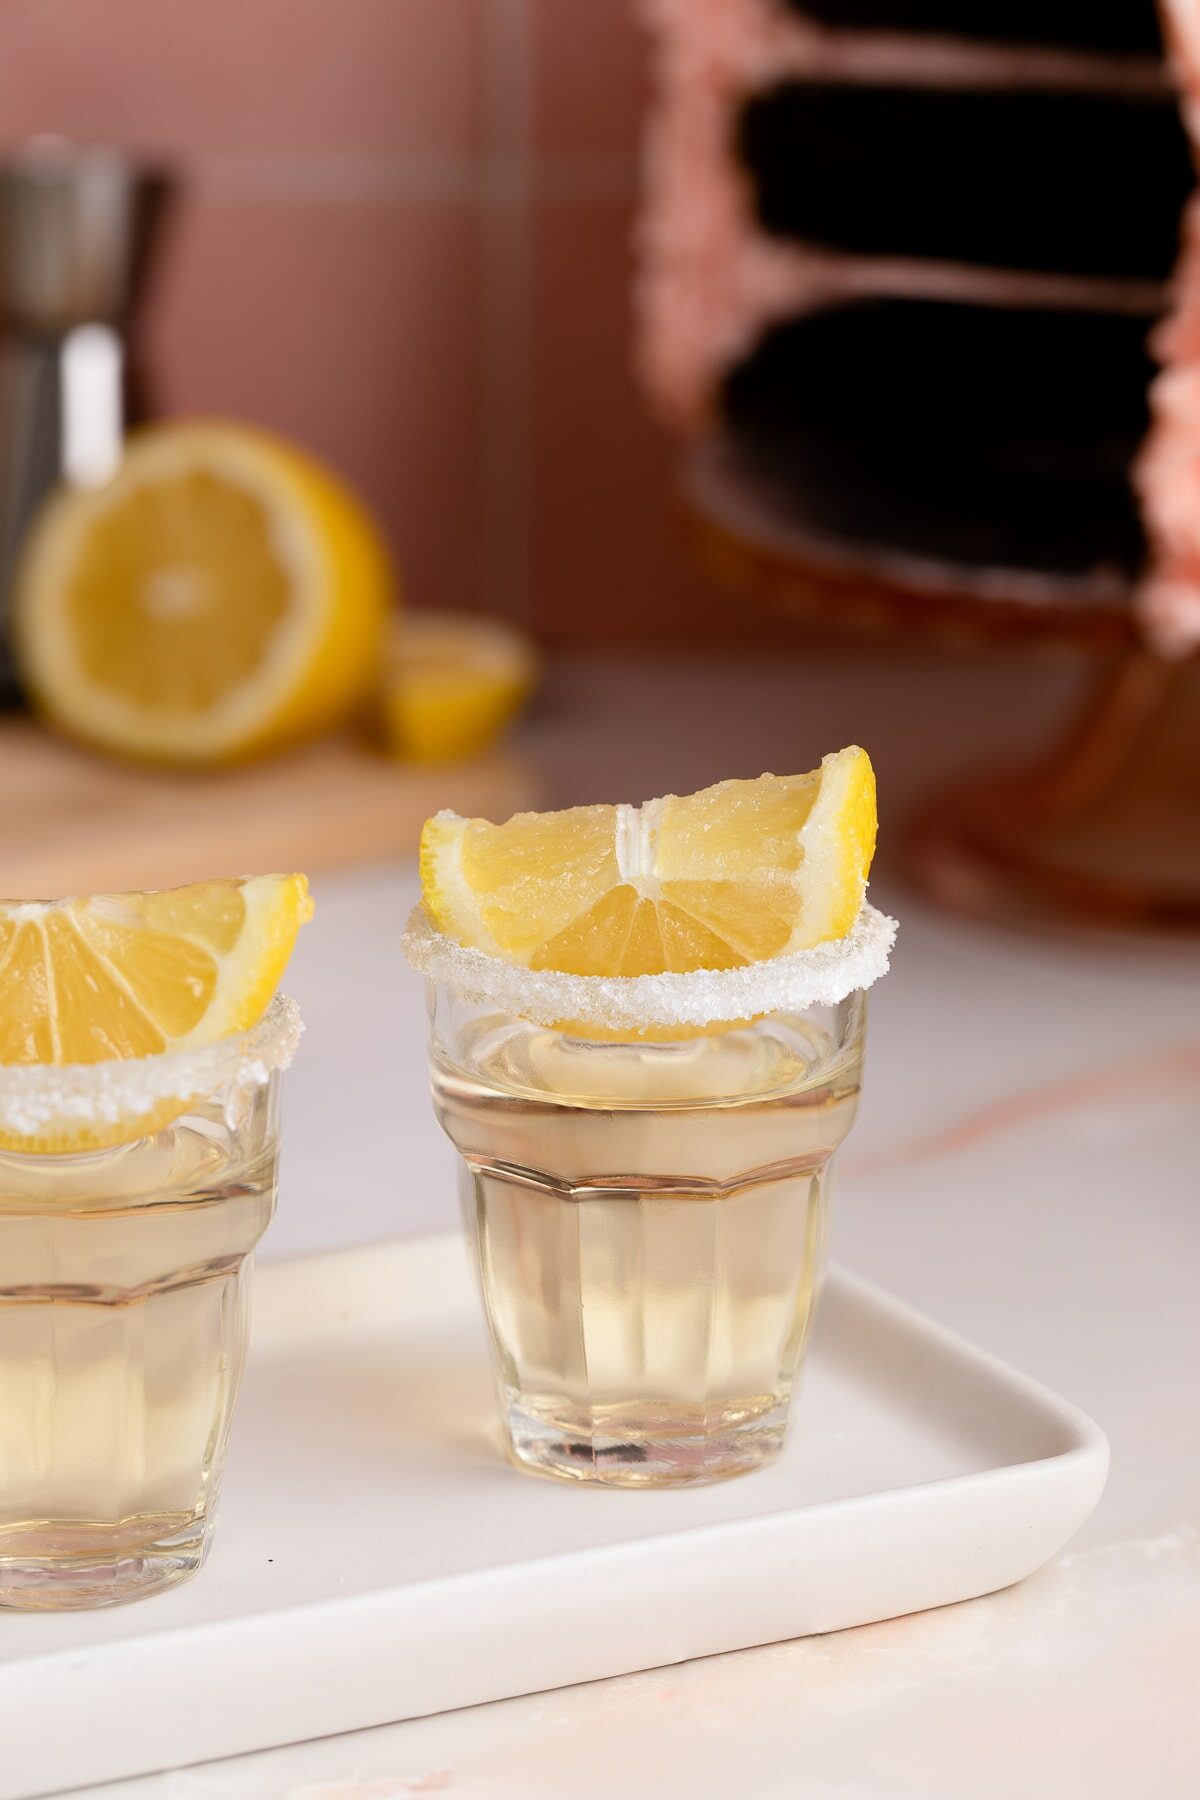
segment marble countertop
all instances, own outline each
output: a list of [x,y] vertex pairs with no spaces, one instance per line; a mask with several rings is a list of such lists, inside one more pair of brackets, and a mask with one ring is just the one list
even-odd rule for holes
[[[1200,1257],[1200,951],[1016,936],[936,915],[900,888],[885,863],[871,897],[903,919],[893,972],[873,995],[866,1094],[837,1188],[834,1255],[1078,1402],[1106,1428],[1113,1449],[1109,1490],[1083,1533],[1054,1566],[1014,1590],[928,1614],[112,1785],[108,1800],[344,1800],[432,1792],[499,1800],[686,1793],[694,1799],[1009,1800],[1013,1792],[1108,1799],[1194,1797],[1200,1760],[1200,1434],[1196,1427],[1200,1316],[1195,1297]],[[420,985],[398,954],[399,924],[417,892],[414,868],[398,864],[318,880],[318,926],[306,933],[289,979],[310,1029],[288,1083],[285,1165],[279,1215],[267,1243],[274,1256],[446,1227],[455,1218],[451,1156],[428,1114]],[[641,718],[638,695],[664,692],[643,667],[621,681],[622,728],[613,730],[610,696],[619,671],[585,664],[565,671],[519,747],[552,802],[697,785],[723,771],[806,765],[833,741],[867,740],[884,775],[915,791],[954,746],[981,753],[1003,740],[1007,697],[1017,695],[1031,737],[1060,710],[1066,675],[1017,667],[952,680],[943,667],[894,668],[839,659],[810,679],[814,714],[797,730],[796,673],[766,666],[678,675],[654,721]],[[712,695],[734,700],[714,742]]]

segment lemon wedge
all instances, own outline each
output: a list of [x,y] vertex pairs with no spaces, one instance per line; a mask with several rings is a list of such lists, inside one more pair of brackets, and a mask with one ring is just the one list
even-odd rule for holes
[[0,1065],[91,1064],[107,1059],[154,1055],[169,1049],[208,1044],[255,1024],[265,1011],[291,954],[299,928],[312,916],[313,906],[303,874],[208,881],[171,890],[36,902],[0,902]]
[[525,636],[495,621],[470,616],[407,612],[397,623],[387,659],[382,704],[384,740],[388,751],[401,758],[421,762],[454,761],[475,755],[492,743],[528,698],[538,674],[539,659],[533,646]]
[[131,437],[116,477],[99,489],[58,490],[35,522],[17,577],[13,634],[22,678],[34,702],[59,728],[109,751],[151,761],[196,765],[241,760],[308,737],[347,718],[371,691],[377,673],[394,580],[377,530],[356,498],[321,464],[276,437],[244,426],[215,421],[158,424]]
[[860,913],[876,837],[876,781],[866,752],[854,746],[826,757],[818,770],[796,776],[724,781],[687,797],[667,796],[639,807],[596,805],[543,814],[519,814],[501,826],[443,811],[424,825],[419,861],[425,907],[440,930],[457,942],[525,967],[582,975],[627,976],[733,968],[809,948],[847,934]]

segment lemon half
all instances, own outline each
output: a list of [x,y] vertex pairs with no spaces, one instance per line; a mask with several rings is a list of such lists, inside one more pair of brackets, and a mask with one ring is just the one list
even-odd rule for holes
[[192,764],[240,760],[296,741],[340,722],[364,700],[376,677],[393,586],[388,557],[375,526],[354,496],[320,463],[268,433],[224,422],[164,423],[133,435],[114,479],[98,489],[59,489],[34,524],[17,578],[13,634],[22,677],[34,702],[59,727],[104,749],[148,760]]

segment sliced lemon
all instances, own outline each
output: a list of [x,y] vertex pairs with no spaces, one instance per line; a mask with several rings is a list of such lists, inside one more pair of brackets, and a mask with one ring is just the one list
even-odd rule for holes
[[[264,1013],[290,957],[299,928],[312,916],[313,904],[303,874],[214,880],[170,890],[36,902],[0,902],[0,1065],[92,1064],[111,1058],[145,1057],[173,1049],[206,1045],[254,1025]],[[0,1132],[0,1147],[47,1150],[94,1148],[157,1128],[181,1109],[168,1104],[132,1126],[82,1125],[77,1132],[33,1145]]]
[[528,698],[538,674],[538,656],[532,644],[521,634],[497,622],[476,617],[408,612],[397,622],[386,665],[382,703],[384,739],[389,751],[400,758],[422,762],[451,761],[473,756],[492,743]]
[[34,702],[59,728],[110,751],[148,760],[192,764],[240,760],[312,735],[343,720],[365,699],[376,678],[393,584],[388,558],[376,528],[354,496],[316,460],[266,433],[223,422],[177,422],[151,427],[133,435],[114,479],[98,489],[59,490],[35,522],[17,577],[14,630],[21,673]]
[[90,1064],[106,1059],[153,1055],[172,1048],[203,1045],[249,1027],[261,1017],[289,960],[300,926],[312,916],[313,904],[303,874],[215,880],[164,891],[42,901],[0,901],[0,1064]]
[[688,797],[668,796],[640,807],[597,805],[544,814],[521,813],[501,826],[444,812],[427,822],[421,838],[420,863],[424,901],[438,928],[458,941],[527,967],[588,975],[627,976],[737,967],[845,936],[861,909],[877,831],[874,771],[865,752],[855,746],[826,757],[818,770],[799,776],[724,781]]

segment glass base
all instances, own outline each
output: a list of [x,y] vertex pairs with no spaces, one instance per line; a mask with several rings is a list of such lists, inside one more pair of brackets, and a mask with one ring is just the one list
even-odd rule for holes
[[513,1460],[521,1469],[573,1482],[628,1488],[653,1488],[710,1484],[745,1474],[774,1461],[782,1448],[788,1415],[787,1402],[757,1408],[735,1405],[689,1415],[645,1405],[579,1422],[511,1398],[504,1412]]
[[0,1609],[59,1611],[102,1608],[146,1597],[188,1578],[203,1565],[212,1538],[211,1520],[207,1515],[186,1517],[148,1516],[112,1524],[38,1522],[0,1533]]

